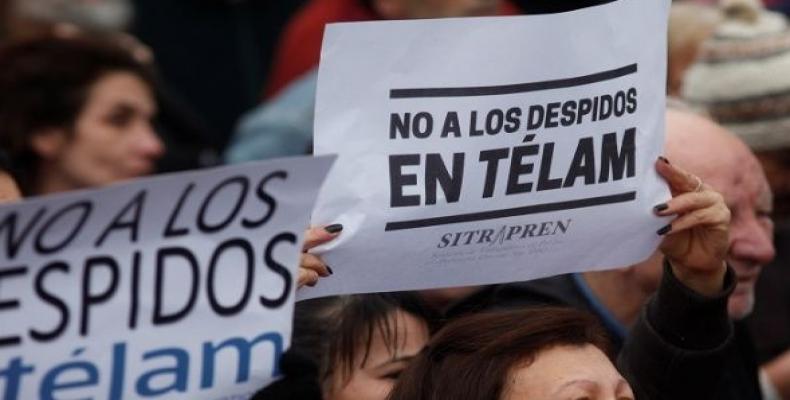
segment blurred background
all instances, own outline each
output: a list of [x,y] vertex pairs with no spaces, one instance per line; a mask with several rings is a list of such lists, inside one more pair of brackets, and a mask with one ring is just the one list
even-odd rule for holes
[[[168,112],[178,116],[163,133],[169,153],[160,161],[160,171],[180,170],[218,163],[243,114],[276,95],[289,83],[311,69],[317,61],[323,25],[328,22],[387,18],[371,6],[371,0],[12,0],[0,0],[0,33],[4,41],[37,34],[50,29],[67,31],[76,28],[93,35],[112,35],[150,59],[161,75]],[[511,0],[499,6],[501,14],[551,12],[585,3],[592,5],[607,2],[599,0],[578,1]],[[790,12],[790,2],[783,0],[764,0],[766,7]],[[453,0],[406,0],[405,3],[461,3]],[[712,4],[716,0],[680,1],[674,2]]]

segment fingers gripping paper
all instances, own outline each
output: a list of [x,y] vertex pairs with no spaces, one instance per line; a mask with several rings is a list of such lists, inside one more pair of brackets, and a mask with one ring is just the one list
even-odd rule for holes
[[625,266],[646,258],[659,244],[655,231],[663,222],[651,214],[651,207],[669,197],[666,187],[652,168],[663,147],[667,0],[622,0],[610,4],[567,13],[541,16],[378,22],[330,25],[326,31],[319,71],[314,144],[317,154],[338,153],[340,159],[320,194],[313,223],[342,223],[345,228],[339,239],[325,248],[325,257],[337,274],[300,294],[303,298],[332,294],[429,288],[525,280],[568,272]]
[[100,399],[245,399],[278,376],[278,358],[290,343],[296,269],[300,258],[302,237],[317,191],[332,161],[330,157],[289,159],[159,177],[101,189],[48,197],[0,207],[0,398],[8,400],[81,398]]

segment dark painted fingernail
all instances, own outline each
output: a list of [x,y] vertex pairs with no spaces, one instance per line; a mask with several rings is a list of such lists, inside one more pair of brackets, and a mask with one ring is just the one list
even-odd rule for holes
[[329,225],[324,228],[328,233],[337,233],[343,230],[343,225],[341,224],[331,224],[333,225]]
[[667,164],[671,164],[668,159],[662,156],[659,156],[658,159]]
[[329,275],[333,275],[334,273],[332,269],[332,268],[327,265],[326,267],[328,272],[329,272]]
[[667,209],[668,209],[668,204],[664,203],[663,203],[656,205],[654,208],[654,212],[658,213]]
[[670,224],[668,224],[657,231],[656,233],[660,236],[664,235],[668,233],[672,230],[672,225]]

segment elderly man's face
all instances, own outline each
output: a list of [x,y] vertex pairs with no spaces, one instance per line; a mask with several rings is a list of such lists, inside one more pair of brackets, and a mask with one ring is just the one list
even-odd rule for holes
[[771,261],[775,255],[773,244],[772,195],[764,173],[757,159],[743,143],[717,125],[702,118],[684,113],[670,112],[668,116],[667,155],[671,161],[693,173],[722,194],[732,214],[730,229],[730,245],[728,261],[735,270],[738,280],[735,292],[730,298],[728,306],[730,316],[735,319],[743,318],[751,312],[753,306],[755,284],[763,265]]
[[772,197],[770,189],[760,165],[751,154],[740,156],[742,162],[729,165],[720,165],[721,171],[717,173],[700,174],[701,178],[721,193],[731,211],[729,262],[737,274],[738,284],[729,301],[729,313],[732,318],[738,319],[746,317],[753,309],[755,285],[763,265],[768,263],[775,257],[775,250],[773,246]]

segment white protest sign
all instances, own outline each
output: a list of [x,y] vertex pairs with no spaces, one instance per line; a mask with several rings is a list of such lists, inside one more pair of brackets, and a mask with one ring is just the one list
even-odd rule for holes
[[645,259],[660,242],[655,232],[666,222],[652,215],[652,206],[669,198],[666,186],[655,173],[653,164],[663,149],[666,31],[669,0],[622,0],[609,4],[555,15],[375,22],[330,25],[326,28],[319,71],[314,141],[317,154],[339,153],[339,160],[321,192],[313,218],[313,223],[342,223],[345,228],[340,238],[325,247],[325,259],[336,275],[299,294],[300,298],[342,293],[415,289],[524,280],[575,271],[624,266]]
[[0,395],[4,399],[133,399],[148,398],[187,399],[244,399],[276,378],[278,357],[290,344],[295,284],[303,237],[316,194],[334,157],[287,159],[157,177],[101,189],[40,198],[0,207]]

